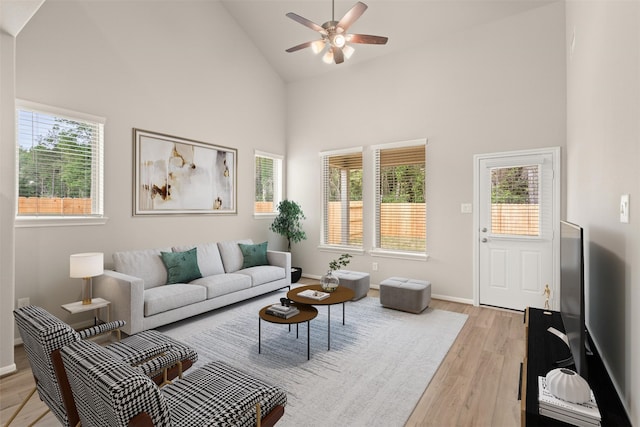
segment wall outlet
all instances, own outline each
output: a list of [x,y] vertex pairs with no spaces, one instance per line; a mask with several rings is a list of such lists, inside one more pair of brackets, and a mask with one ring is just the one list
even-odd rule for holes
[[378,264],[377,262],[373,262],[372,265],[372,271],[378,271]]
[[24,298],[19,298],[17,301],[17,308],[20,308],[25,307],[30,305],[30,298],[28,297]]

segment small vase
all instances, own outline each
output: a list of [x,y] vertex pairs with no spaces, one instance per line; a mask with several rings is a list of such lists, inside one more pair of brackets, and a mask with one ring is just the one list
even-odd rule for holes
[[332,292],[336,290],[339,284],[339,280],[337,276],[334,275],[332,270],[329,270],[326,274],[322,276],[320,282],[323,290],[327,292]]

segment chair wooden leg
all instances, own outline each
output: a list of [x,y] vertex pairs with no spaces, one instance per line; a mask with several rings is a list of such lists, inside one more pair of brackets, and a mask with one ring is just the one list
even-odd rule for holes
[[168,379],[168,368],[164,368],[163,371],[163,379],[161,383],[159,385],[160,388],[168,384],[171,384],[172,382],[172,381]]
[[256,427],[261,427],[261,406],[259,402],[257,403],[256,404],[256,412],[257,420]]

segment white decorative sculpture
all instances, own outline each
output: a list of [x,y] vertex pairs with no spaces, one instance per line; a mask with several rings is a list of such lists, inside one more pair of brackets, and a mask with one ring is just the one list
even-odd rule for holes
[[564,368],[556,368],[547,373],[546,378],[547,389],[556,397],[563,400],[574,403],[584,403],[590,400],[591,392],[589,385],[585,379],[572,370]]

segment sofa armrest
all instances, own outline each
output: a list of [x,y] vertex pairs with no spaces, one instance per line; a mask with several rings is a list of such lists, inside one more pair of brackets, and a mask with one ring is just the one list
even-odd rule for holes
[[267,250],[267,257],[269,264],[273,266],[277,266],[281,267],[285,269],[286,279],[288,284],[291,285],[291,254],[288,252],[279,251]]
[[111,317],[116,319],[125,321],[127,323],[120,329],[128,335],[134,334],[143,330],[144,302],[144,280],[139,278],[110,270],[105,270],[103,274],[93,279],[93,292],[94,296],[103,298],[111,302]]

